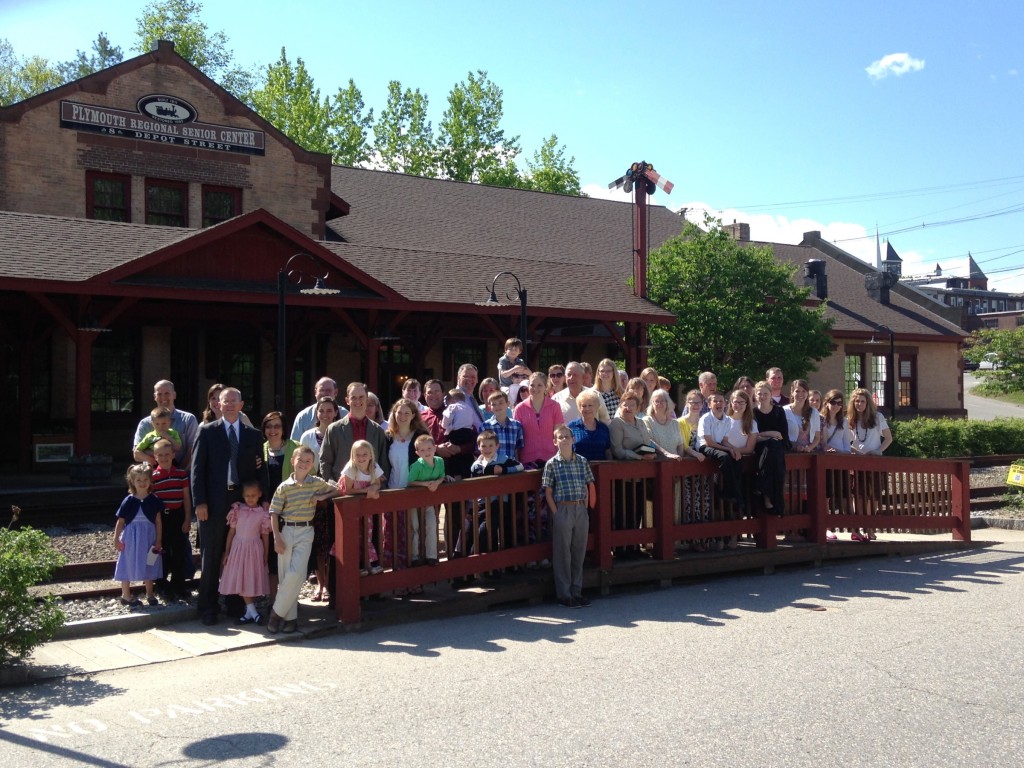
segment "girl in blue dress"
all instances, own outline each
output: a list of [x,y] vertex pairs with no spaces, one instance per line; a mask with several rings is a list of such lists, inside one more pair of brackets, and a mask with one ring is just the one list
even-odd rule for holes
[[163,575],[162,558],[158,556],[162,532],[161,514],[164,507],[163,502],[150,492],[152,471],[148,462],[132,465],[128,470],[126,477],[130,493],[122,502],[118,510],[114,536],[115,547],[119,554],[115,567],[114,579],[121,581],[122,593],[121,602],[123,606],[134,607],[143,605],[140,600],[131,596],[131,581],[142,581],[145,587],[147,601],[150,606],[158,605],[154,592],[154,581]]

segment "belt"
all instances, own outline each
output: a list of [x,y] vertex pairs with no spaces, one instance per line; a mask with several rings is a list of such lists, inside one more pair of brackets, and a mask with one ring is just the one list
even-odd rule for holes
[[232,491],[236,490],[239,486],[238,484],[229,484],[228,483],[227,488],[228,491]]
[[290,521],[286,520],[281,523],[286,526],[291,526],[306,527],[314,525],[313,521]]
[[584,505],[587,503],[587,499],[583,499],[579,500],[560,500],[556,501],[556,504],[577,504]]

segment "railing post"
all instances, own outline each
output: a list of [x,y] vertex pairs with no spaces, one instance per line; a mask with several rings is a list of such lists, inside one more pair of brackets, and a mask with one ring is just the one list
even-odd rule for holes
[[609,544],[612,528],[613,492],[613,481],[609,478],[610,472],[604,471],[608,464],[596,464],[594,468],[597,491],[597,505],[594,511],[596,519],[594,523],[595,537],[595,560],[599,568],[604,571],[609,571],[612,567],[612,552]]
[[336,581],[335,587],[337,619],[346,624],[357,623],[360,619],[361,580],[360,571],[360,497],[344,497],[334,502],[335,525],[337,536],[335,551],[336,555]]
[[655,531],[655,552],[658,560],[672,560],[674,556],[674,538],[671,532],[675,522],[675,496],[674,492],[675,478],[671,470],[675,462],[670,461],[657,461],[656,466],[654,512],[653,520]]
[[808,540],[821,545],[826,544],[826,531],[828,526],[826,518],[828,511],[826,472],[824,457],[827,454],[812,454],[811,459],[811,468],[807,475],[807,500],[811,521]]
[[952,531],[952,538],[956,541],[971,541],[970,490],[970,466],[968,462],[962,461],[957,463],[952,476],[952,513],[957,522]]

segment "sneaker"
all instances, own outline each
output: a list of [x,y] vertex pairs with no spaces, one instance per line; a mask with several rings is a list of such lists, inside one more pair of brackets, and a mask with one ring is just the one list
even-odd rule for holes
[[378,564],[374,564],[370,566],[369,571],[371,575],[381,574],[384,570],[383,567]]
[[852,532],[851,535],[851,541],[858,542],[866,542],[870,540],[858,532]]
[[837,535],[832,531],[827,531],[826,536],[826,541],[830,542],[837,541]]
[[155,596],[147,597],[147,601],[148,605],[154,607],[158,605],[158,600]]
[[586,598],[582,595],[578,595],[573,598],[576,607],[590,607],[593,602]]

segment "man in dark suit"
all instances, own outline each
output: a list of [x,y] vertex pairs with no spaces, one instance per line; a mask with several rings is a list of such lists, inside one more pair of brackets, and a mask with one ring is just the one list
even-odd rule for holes
[[218,584],[227,535],[226,518],[231,505],[242,500],[242,486],[249,482],[258,482],[266,499],[267,485],[266,469],[262,461],[263,437],[259,430],[243,424],[240,417],[244,405],[239,390],[229,387],[222,390],[219,397],[223,417],[200,427],[194,448],[191,471],[192,495],[195,512],[199,523],[201,550],[201,575],[198,600],[199,613],[203,624],[208,626],[216,624],[219,607]]

